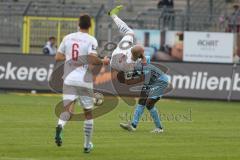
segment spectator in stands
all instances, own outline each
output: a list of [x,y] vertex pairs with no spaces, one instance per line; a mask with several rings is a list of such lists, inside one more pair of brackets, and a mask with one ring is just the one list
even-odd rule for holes
[[240,57],[240,7],[239,3],[235,3],[234,5],[233,3],[233,11],[231,15],[230,16],[226,15],[223,15],[219,17],[219,21],[221,26],[226,26],[225,22],[226,23],[227,21],[227,25],[226,32],[230,32],[237,33],[236,35],[236,39],[235,42],[236,40],[235,56]]
[[126,9],[128,12],[132,12],[133,10],[133,5],[134,7],[132,0],[128,0],[128,4]]
[[237,33],[236,36],[236,43],[235,60],[240,57],[240,7],[239,3],[235,3],[233,6],[233,10],[234,10],[232,14],[231,15],[226,17],[225,19],[228,21],[228,26],[226,31],[228,32],[232,32]]
[[233,13],[229,16],[226,17],[227,22],[228,20],[228,25],[227,32],[235,32],[239,33],[240,31],[240,8],[239,3],[238,5],[237,3],[233,5],[233,9],[234,9]]
[[175,22],[174,18],[175,20],[174,15],[174,9],[171,8],[174,8],[174,4],[173,0],[160,0],[157,7],[159,8],[157,9],[163,9],[163,14],[164,12],[163,19],[163,24],[164,28],[169,26],[173,26],[171,27],[174,28],[174,20]]
[[43,48],[43,54],[48,55],[55,55],[57,50],[55,45],[56,43],[56,38],[52,36],[50,37],[49,37],[48,41],[47,41],[45,46]]
[[159,9],[164,7],[173,8],[174,7],[174,3],[173,0],[160,0],[158,3],[157,7],[159,8]]
[[225,25],[224,23],[227,21],[228,24],[227,25],[226,32],[235,32],[239,33],[240,31],[240,8],[239,4],[235,3],[233,6],[233,11],[231,15],[223,15],[219,17],[220,26],[221,25]]

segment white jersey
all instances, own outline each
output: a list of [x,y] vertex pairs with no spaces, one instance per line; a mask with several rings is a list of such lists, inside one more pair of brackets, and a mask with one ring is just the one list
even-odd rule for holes
[[52,46],[50,42],[48,41],[44,47],[43,49],[43,53],[47,55],[55,55],[57,50],[55,46]]
[[[126,71],[132,70],[133,65],[137,63],[139,62],[139,60],[135,61],[132,60],[132,53],[131,51],[132,47],[127,47],[133,45],[133,36],[129,35],[125,35],[119,43],[117,47],[113,52],[111,57],[111,61],[110,63],[111,67],[117,70]],[[131,63],[132,65],[130,65]],[[128,49],[125,49],[126,48]]]
[[[77,86],[92,87],[92,77],[90,76],[88,81],[86,81],[85,76],[87,70],[87,66],[86,65],[75,68],[71,71],[71,63],[74,64],[74,62],[77,62],[79,57],[82,56],[86,56],[90,54],[97,54],[97,50],[98,44],[96,39],[92,36],[86,33],[78,32],[65,36],[59,47],[58,52],[64,54],[66,58],[65,62],[64,75],[64,84],[73,86]],[[70,68],[71,72],[66,73]]]
[[126,49],[122,49],[118,47],[113,51],[112,56],[112,58],[117,55],[120,54],[125,55],[127,59],[126,60],[127,63],[134,63],[134,61],[132,59],[132,55],[131,51],[132,47],[128,49],[124,50]]

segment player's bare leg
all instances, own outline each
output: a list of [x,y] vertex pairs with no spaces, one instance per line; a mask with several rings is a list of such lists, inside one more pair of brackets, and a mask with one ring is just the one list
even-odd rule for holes
[[92,113],[92,109],[84,109],[85,118],[84,125],[84,142],[85,140],[84,145],[84,153],[90,153],[90,152],[93,148],[93,143],[91,142],[93,130],[93,122],[94,124]]
[[65,111],[61,113],[59,118],[57,127],[56,128],[55,142],[57,146],[61,146],[62,144],[62,133],[63,129],[67,122],[71,117],[71,113],[72,113],[74,109],[75,101],[71,101],[73,102],[68,102],[65,107]]

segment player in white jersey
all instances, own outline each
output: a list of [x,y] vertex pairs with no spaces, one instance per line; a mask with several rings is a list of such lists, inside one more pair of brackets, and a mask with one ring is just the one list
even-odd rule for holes
[[55,57],[56,61],[65,61],[64,68],[64,73],[63,80],[64,78],[63,91],[63,96],[65,111],[61,113],[59,119],[58,124],[56,128],[56,132],[55,141],[58,146],[62,146],[62,138],[61,134],[65,124],[71,117],[76,100],[79,100],[81,104],[84,108],[85,119],[84,124],[84,136],[85,140],[84,145],[84,152],[89,153],[93,147],[93,145],[91,141],[93,129],[93,119],[91,111],[94,105],[93,102],[93,78],[92,74],[89,69],[89,65],[95,65],[108,64],[109,60],[105,58],[102,60],[97,57],[97,52],[98,42],[93,36],[89,35],[89,30],[91,26],[91,17],[87,15],[83,15],[79,17],[79,22],[80,32],[72,33],[64,37],[59,47],[58,52]]
[[123,6],[119,5],[121,6],[118,6],[113,9],[108,13],[116,24],[120,32],[120,33],[124,34],[123,38],[122,39],[118,44],[117,48],[113,51],[111,58],[111,62],[110,62],[112,69],[119,71],[127,71],[132,70],[133,65],[139,62],[144,63],[146,63],[146,59],[144,55],[144,48],[143,46],[138,44],[136,45],[134,45],[134,31],[130,28],[129,28],[125,22],[124,22],[117,16],[118,12],[122,10]]
[[154,122],[156,128],[151,132],[156,133],[163,133],[163,127],[161,123],[159,114],[155,105],[161,98],[164,93],[169,85],[169,79],[167,75],[161,69],[150,64],[150,59],[147,59],[144,55],[144,50],[143,46],[139,45],[133,45],[134,31],[128,27],[126,23],[121,20],[117,15],[120,10],[124,7],[120,5],[111,10],[109,14],[118,27],[120,32],[125,34],[124,36],[113,53],[111,61],[111,66],[114,70],[117,76],[119,82],[129,85],[132,85],[144,82],[139,97],[139,101],[136,106],[132,122],[128,123],[120,123],[120,127],[126,130],[131,131],[135,131],[138,125],[140,119],[143,113],[145,108],[147,108]]

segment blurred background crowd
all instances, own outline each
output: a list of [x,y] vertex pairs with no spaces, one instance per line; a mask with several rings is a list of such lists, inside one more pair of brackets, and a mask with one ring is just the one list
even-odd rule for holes
[[80,13],[88,13],[92,16],[95,25],[92,29],[92,32],[98,40],[100,49],[108,42],[118,42],[121,37],[117,31],[116,27],[105,13],[114,5],[121,4],[125,5],[125,11],[120,13],[121,18],[125,20],[136,32],[137,43],[141,43],[145,45],[146,49],[146,53],[150,55],[154,59],[159,60],[182,61],[184,53],[184,32],[189,31],[195,32],[226,33],[234,33],[233,62],[239,62],[240,50],[240,4],[238,0],[162,0],[158,1],[154,0],[124,0],[120,1],[110,0],[53,0],[49,1],[45,0],[0,0],[0,52],[7,53],[22,53],[54,55],[60,42],[65,35],[71,32],[77,31],[77,18]]

